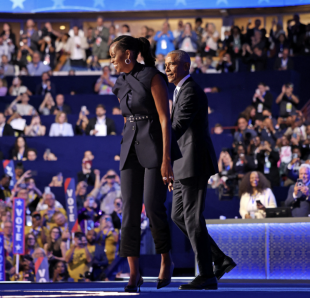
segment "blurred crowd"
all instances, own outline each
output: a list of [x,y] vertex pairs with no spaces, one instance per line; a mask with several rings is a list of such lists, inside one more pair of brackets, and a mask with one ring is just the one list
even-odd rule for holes
[[[123,206],[120,188],[120,178],[114,170],[110,170],[101,176],[100,171],[92,168],[93,155],[91,151],[85,151],[82,163],[82,170],[77,174],[75,195],[77,208],[78,226],[75,230],[69,231],[68,222],[68,215],[64,205],[60,202],[52,191],[53,187],[63,186],[63,178],[61,173],[54,177],[50,184],[41,191],[36,185],[36,172],[29,170],[24,172],[23,165],[19,164],[15,167],[16,183],[11,187],[11,176],[4,174],[0,181],[0,230],[4,235],[6,280],[17,281],[27,280],[35,282],[34,265],[34,259],[47,256],[49,265],[49,274],[50,280],[55,282],[74,281],[100,281],[109,279],[106,273],[112,263],[118,255]],[[25,255],[21,256],[21,260],[18,273],[16,273],[16,257],[13,253],[13,239],[12,206],[14,197],[24,198],[26,203],[25,236]],[[142,213],[141,221],[146,228],[146,217]],[[116,269],[119,274],[124,274],[123,268]]]
[[[308,216],[310,212],[309,187],[310,181],[310,124],[305,118],[302,112],[296,109],[300,99],[294,93],[294,86],[290,83],[285,84],[275,100],[269,87],[261,81],[254,92],[252,105],[247,107],[238,117],[234,134],[234,141],[231,148],[223,148],[218,161],[220,174],[210,180],[211,187],[220,189],[220,196],[233,196],[239,192],[240,198],[251,188],[250,195],[254,194],[251,187],[260,182],[264,184],[263,190],[270,189],[264,193],[264,200],[260,199],[261,202],[265,202],[263,207],[277,207],[271,188],[279,186],[290,186],[287,198],[283,205],[292,208],[292,216]],[[277,120],[272,113],[272,106],[274,99],[278,106]],[[225,133],[221,124],[216,124],[214,134],[221,134]],[[253,205],[247,207],[257,210],[255,201],[253,196]],[[296,192],[292,201],[292,190]],[[240,216],[244,217],[245,213],[240,212]],[[249,211],[245,214],[249,217]]]

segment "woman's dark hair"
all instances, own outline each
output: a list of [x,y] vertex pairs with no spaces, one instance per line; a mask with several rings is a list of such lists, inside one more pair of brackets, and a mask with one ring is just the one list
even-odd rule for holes
[[65,269],[63,277],[63,279],[67,281],[69,278],[70,277],[68,271],[66,263],[63,261],[58,261],[55,265],[54,270],[56,270],[59,263],[62,263],[63,264]]
[[[249,193],[251,196],[253,193],[253,188],[250,183],[250,175],[254,172],[250,172],[246,174],[245,175],[241,182],[239,186],[239,197],[241,198],[242,195],[246,193]],[[270,183],[264,175],[260,172],[255,172],[258,174],[259,180],[257,187],[257,191],[260,193],[261,193],[268,188],[270,188]]]
[[242,118],[244,118],[248,121],[250,120],[251,116],[250,117],[251,112],[254,108],[255,111],[255,107],[251,105],[247,107],[240,115],[241,116],[245,116]]
[[29,236],[33,236],[35,240],[34,248],[35,247],[36,249],[37,245],[36,242],[36,238],[34,234],[32,233],[28,233],[25,237],[25,245],[27,250],[28,248],[28,243],[27,245]]
[[126,28],[128,33],[130,32],[130,28],[127,24],[123,24],[125,25],[121,26]]
[[120,49],[124,52],[127,50],[133,51],[135,56],[135,61],[139,53],[141,53],[141,55],[144,59],[144,62],[146,66],[155,66],[155,62],[156,60],[151,51],[151,47],[150,43],[147,39],[143,37],[137,38],[130,36],[123,35],[118,37],[113,40],[112,44],[116,42],[117,42],[116,49]]
[[[49,233],[49,236],[47,242],[47,251],[51,251],[53,250],[57,251],[61,249],[60,248],[62,240],[62,232],[60,228],[56,226],[55,226],[53,227],[52,227]],[[59,233],[59,238],[53,243],[52,241],[51,234],[54,229],[57,229]]]
[[233,35],[233,31],[236,29],[238,31],[239,35],[241,35],[241,31],[239,27],[237,26],[233,26],[231,30],[231,35]]
[[24,140],[25,144],[25,150],[27,151],[28,148],[27,143],[24,137],[18,136],[20,137],[16,138],[14,146],[14,148],[16,151],[17,153],[19,149],[17,142],[18,144],[18,139],[21,138]]

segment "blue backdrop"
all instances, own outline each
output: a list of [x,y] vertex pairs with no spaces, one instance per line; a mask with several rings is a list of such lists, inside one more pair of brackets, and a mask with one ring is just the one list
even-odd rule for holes
[[160,10],[207,9],[230,8],[270,7],[297,5],[302,5],[309,4],[310,0],[256,0],[252,1],[240,0],[216,0],[212,1],[208,0],[141,0],[125,1],[89,0],[91,1],[77,0],[1,0],[1,12],[49,12],[100,11],[124,11],[147,10]]

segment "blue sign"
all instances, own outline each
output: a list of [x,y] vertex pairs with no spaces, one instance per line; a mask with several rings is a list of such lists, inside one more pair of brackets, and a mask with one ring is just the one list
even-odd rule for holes
[[39,257],[39,258],[35,260],[35,266],[36,282],[49,282],[49,264],[47,258],[48,257]]
[[16,182],[15,169],[13,160],[4,160],[3,163],[4,173],[10,176],[11,177],[10,186],[9,185],[10,190],[12,190]]
[[76,232],[78,229],[78,224],[77,209],[75,193],[75,182],[74,178],[67,178],[65,181],[64,185],[64,189],[65,193],[67,210],[68,220],[68,224],[69,232]]
[[81,0],[2,0],[1,5],[0,12],[29,13],[52,12],[75,12],[88,11],[92,12],[109,11],[143,11],[160,10],[158,11],[169,10],[210,9],[245,8],[264,7],[293,6],[310,4],[310,0],[256,0],[252,1],[240,0],[169,0],[138,0],[128,1],[122,0],[118,1],[98,0],[91,0],[87,1]]
[[25,252],[25,210],[26,204],[25,199],[19,198],[14,198],[13,203],[13,254],[18,254],[23,255]]
[[0,233],[0,281],[5,281],[5,261],[4,244],[4,235]]

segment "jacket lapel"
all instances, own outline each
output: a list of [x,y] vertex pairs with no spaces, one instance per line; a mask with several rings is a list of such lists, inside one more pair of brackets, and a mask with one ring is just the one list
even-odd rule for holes
[[171,117],[172,120],[175,109],[177,103],[180,95],[185,88],[186,88],[186,84],[191,80],[191,77],[189,77],[183,84],[178,93],[177,94],[175,101],[172,106]]

